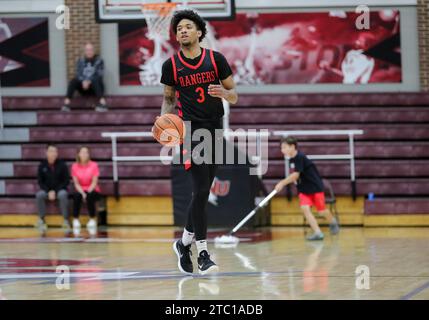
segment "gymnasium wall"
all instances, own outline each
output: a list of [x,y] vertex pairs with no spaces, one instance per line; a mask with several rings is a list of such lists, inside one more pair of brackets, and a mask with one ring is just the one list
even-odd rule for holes
[[[70,16],[70,29],[65,31],[66,35],[66,43],[65,43],[67,55],[67,78],[70,79],[74,76],[75,70],[75,63],[77,59],[82,53],[82,43],[88,41],[94,44],[97,53],[100,49],[100,25],[95,22],[94,5],[93,1],[83,0],[64,0],[66,6],[70,8],[71,15]],[[76,11],[79,14],[75,14]]]
[[[91,41],[100,49],[108,67],[106,71],[106,84],[108,94],[126,95],[131,94],[156,94],[161,92],[159,87],[121,86],[119,77],[118,28],[117,24],[104,24],[100,25],[95,23],[93,2],[86,0],[48,0],[38,1],[22,0],[12,1],[0,0],[0,18],[7,17],[45,17],[49,18],[50,58],[50,87],[44,87],[24,89],[20,88],[4,88],[3,95],[7,96],[58,95],[63,95],[65,91],[65,82],[74,74],[74,64],[80,53],[82,42]],[[243,93],[332,92],[371,91],[375,92],[384,91],[429,91],[429,57],[428,53],[429,37],[427,30],[429,21],[429,0],[410,0],[392,1],[376,0],[366,2],[380,4],[371,8],[376,9],[385,4],[395,8],[399,8],[401,15],[401,34],[403,79],[401,84],[382,83],[360,86],[347,86],[322,83],[314,85],[301,84],[271,85],[254,87],[250,86],[242,86],[239,90]],[[308,1],[304,3],[297,1],[288,1],[286,9],[283,1],[276,0],[264,1],[248,1],[236,0],[238,13],[251,11],[264,5],[263,12],[324,12],[333,7],[337,9],[355,9],[351,6],[345,7],[334,7],[340,4],[358,4],[360,1]],[[55,29],[55,21],[58,16],[54,11],[57,6],[64,3],[71,7],[71,28],[67,31]],[[419,37],[408,36],[415,34]]]

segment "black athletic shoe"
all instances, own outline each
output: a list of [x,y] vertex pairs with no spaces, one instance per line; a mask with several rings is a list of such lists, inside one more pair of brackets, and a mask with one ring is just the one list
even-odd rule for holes
[[217,265],[210,259],[210,256],[207,251],[203,250],[200,254],[198,258],[198,265],[199,273],[203,275],[211,273],[215,273],[219,271],[219,269]]
[[180,240],[175,241],[173,245],[173,249],[176,254],[178,258],[178,267],[181,272],[187,274],[192,274],[193,272],[193,265],[191,259],[192,252],[191,251],[191,245],[187,246],[183,245],[181,238]]

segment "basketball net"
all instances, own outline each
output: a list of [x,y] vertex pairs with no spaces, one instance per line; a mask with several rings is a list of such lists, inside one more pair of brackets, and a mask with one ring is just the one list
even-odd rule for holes
[[171,2],[167,2],[163,3],[143,3],[141,9],[146,21],[148,29],[148,36],[151,40],[160,39],[168,40],[170,37],[170,25],[171,19],[176,8],[177,3]]

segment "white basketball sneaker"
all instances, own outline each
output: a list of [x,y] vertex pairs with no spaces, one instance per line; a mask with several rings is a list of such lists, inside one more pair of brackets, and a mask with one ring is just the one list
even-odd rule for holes
[[87,229],[95,229],[97,228],[97,224],[95,219],[90,219],[87,224],[87,226],[86,224]]
[[77,219],[73,219],[73,223],[72,224],[73,228],[73,232],[74,236],[78,237],[80,235],[81,225],[79,220]]
[[80,229],[81,227],[80,221],[77,219],[73,219],[73,229]]

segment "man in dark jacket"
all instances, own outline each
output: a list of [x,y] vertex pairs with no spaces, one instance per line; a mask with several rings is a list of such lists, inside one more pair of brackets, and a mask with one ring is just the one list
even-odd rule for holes
[[43,231],[46,231],[47,227],[45,222],[46,210],[46,200],[53,201],[58,200],[60,211],[64,219],[63,228],[70,230],[70,225],[68,219],[68,194],[67,189],[70,179],[68,168],[65,162],[58,159],[58,148],[54,145],[51,144],[47,146],[46,155],[46,159],[41,161],[38,168],[38,184],[40,189],[36,194],[36,199],[39,216],[38,222],[36,226]]
[[84,48],[84,56],[78,59],[76,67],[76,76],[69,83],[67,91],[67,96],[64,101],[62,111],[70,111],[70,101],[72,98],[75,91],[78,90],[82,95],[86,95],[93,92],[99,100],[99,104],[96,107],[96,111],[102,112],[107,110],[106,101],[104,97],[104,86],[103,82],[104,64],[103,60],[99,56],[95,54],[94,46],[90,43],[87,43]]

